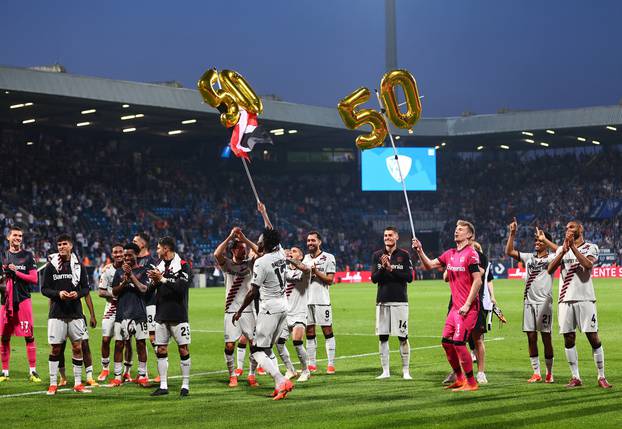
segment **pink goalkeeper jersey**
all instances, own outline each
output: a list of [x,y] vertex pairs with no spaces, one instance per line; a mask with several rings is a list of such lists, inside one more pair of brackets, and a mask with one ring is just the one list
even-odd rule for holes
[[[472,283],[472,276],[469,267],[472,266],[479,267],[479,257],[476,251],[469,245],[459,251],[454,248],[445,251],[438,259],[447,269],[452,298],[452,309],[459,309],[464,305],[469,295]],[[470,309],[478,308],[479,299],[475,299]]]

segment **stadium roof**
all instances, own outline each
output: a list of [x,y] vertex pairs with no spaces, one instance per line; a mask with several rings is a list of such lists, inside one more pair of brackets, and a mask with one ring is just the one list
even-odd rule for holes
[[[122,135],[199,140],[226,139],[226,132],[220,124],[217,111],[203,103],[197,90],[154,84],[123,81],[9,67],[0,67],[0,125],[7,127],[75,129],[79,128]],[[422,118],[414,128],[414,135],[410,135],[404,130],[398,130],[401,144],[409,146],[441,146],[447,150],[472,151],[481,146],[484,150],[504,148],[525,150],[536,147],[556,148],[600,144],[604,145],[622,143],[622,105],[571,109],[516,112],[443,118]],[[316,147],[352,147],[356,133],[345,128],[335,108],[312,106],[265,99],[262,121],[270,129],[284,128],[286,134],[274,138],[278,142],[280,138],[293,149]],[[191,124],[181,122],[195,119]]]

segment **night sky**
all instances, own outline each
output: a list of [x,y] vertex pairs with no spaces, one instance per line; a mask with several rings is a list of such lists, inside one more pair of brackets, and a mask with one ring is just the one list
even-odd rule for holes
[[[385,67],[384,44],[384,0],[182,1],[44,1],[2,0],[0,7],[0,65],[25,66],[61,63],[70,73],[145,82],[176,80],[191,89],[204,70],[211,67],[236,69],[246,77],[259,94],[276,94],[285,101],[334,107],[339,99],[359,86],[377,87]],[[618,104],[622,98],[622,1],[516,0],[397,0],[398,65],[414,73],[423,99],[423,117],[459,115],[463,112],[494,113],[500,108],[521,109],[545,109]]]

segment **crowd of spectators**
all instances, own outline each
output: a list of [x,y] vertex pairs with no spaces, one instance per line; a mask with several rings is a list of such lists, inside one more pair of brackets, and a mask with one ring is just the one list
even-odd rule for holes
[[[31,146],[17,145],[6,138],[0,140],[0,149],[4,155],[0,185],[0,232],[13,223],[25,227],[25,246],[41,258],[55,249],[55,236],[62,231],[73,234],[77,251],[86,262],[95,266],[107,260],[112,242],[130,239],[138,230],[156,237],[172,234],[178,241],[179,251],[197,267],[213,266],[213,249],[238,224],[253,240],[259,236],[262,224],[246,178],[239,168],[227,167],[236,160],[215,162],[207,167],[200,159],[151,152],[148,148],[130,151],[113,142],[74,145],[70,141],[50,140]],[[601,203],[622,200],[622,154],[617,149],[601,153],[530,157],[508,152],[495,159],[484,156],[466,156],[454,153],[438,153],[438,192],[410,193],[411,205],[444,221],[439,248],[451,246],[454,221],[460,217],[473,221],[478,229],[478,238],[492,259],[502,258],[508,222],[516,215],[520,224],[517,248],[530,249],[535,224],[553,234],[554,240],[561,242],[566,221],[575,217],[584,221],[587,239],[616,252],[621,260],[620,210],[605,218],[595,213]],[[368,269],[372,251],[382,246],[381,235],[367,219],[370,214],[382,217],[388,203],[388,193],[361,193],[356,169],[352,163],[348,168],[302,169],[297,173],[282,172],[278,165],[256,170],[255,181],[273,222],[283,233],[285,244],[304,246],[307,231],[317,229],[324,235],[324,247],[336,256],[339,269]]]

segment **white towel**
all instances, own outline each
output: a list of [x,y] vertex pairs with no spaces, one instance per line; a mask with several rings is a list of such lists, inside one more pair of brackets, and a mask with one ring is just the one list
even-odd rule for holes
[[[81,265],[77,256],[75,253],[71,253],[70,264],[72,279],[73,287],[77,287],[80,281],[81,273]],[[61,258],[58,252],[53,254],[49,255],[48,260],[51,265],[59,272],[61,268]]]
[[491,264],[489,263],[485,271],[483,279],[483,300],[482,298],[483,304],[483,309],[487,311],[492,311],[493,305],[488,285],[488,278],[489,272],[491,268]]
[[[176,253],[175,253],[173,258],[169,265],[169,272],[173,274],[176,278],[177,276],[181,270],[181,257]],[[164,273],[166,269],[165,261],[161,260],[157,267],[158,271],[162,273]]]

